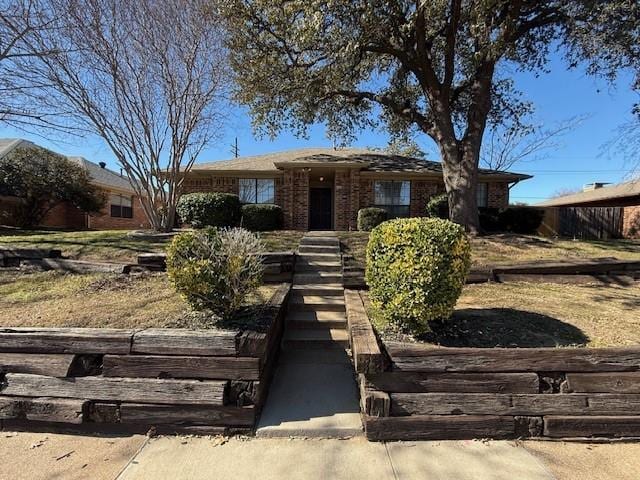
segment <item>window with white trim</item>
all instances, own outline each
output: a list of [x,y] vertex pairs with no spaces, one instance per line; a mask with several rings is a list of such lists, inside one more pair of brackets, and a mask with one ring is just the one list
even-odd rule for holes
[[386,210],[388,214],[389,218],[402,217],[408,217],[410,213],[410,181],[384,180],[386,181],[374,181],[374,202],[375,206]]
[[133,218],[133,200],[131,196],[112,194],[110,197],[110,216],[116,218]]
[[478,183],[476,192],[477,196],[477,206],[480,208],[488,207],[488,183]]
[[244,203],[275,204],[275,183],[274,179],[251,179],[241,178],[239,181],[239,197],[241,202]]

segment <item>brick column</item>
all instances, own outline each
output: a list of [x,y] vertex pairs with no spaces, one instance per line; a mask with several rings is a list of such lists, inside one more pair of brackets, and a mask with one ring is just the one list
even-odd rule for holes
[[350,185],[350,174],[349,170],[338,170],[335,172],[334,191],[334,209],[335,213],[334,230],[348,230],[351,206],[350,197],[351,188]]
[[308,230],[309,190],[309,173],[303,169],[287,169],[284,173],[282,188],[282,200],[284,219],[284,225],[285,229],[300,230]]
[[487,189],[488,187],[488,199],[487,206],[491,208],[504,208],[508,207],[509,201],[509,191],[507,183],[489,183]]

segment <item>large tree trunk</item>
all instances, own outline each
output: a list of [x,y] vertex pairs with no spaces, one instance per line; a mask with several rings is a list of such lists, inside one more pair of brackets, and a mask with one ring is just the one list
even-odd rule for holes
[[457,142],[441,148],[443,163],[444,182],[449,202],[449,215],[451,220],[463,226],[468,233],[475,235],[480,233],[479,219],[476,194],[478,177],[477,173],[479,158],[478,149],[458,146]]

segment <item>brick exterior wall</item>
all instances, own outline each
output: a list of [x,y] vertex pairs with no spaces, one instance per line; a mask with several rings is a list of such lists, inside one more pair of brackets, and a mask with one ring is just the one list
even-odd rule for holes
[[70,203],[65,202],[60,204],[59,204],[49,211],[43,220],[41,226],[53,228],[76,229],[82,229],[87,228],[87,215],[81,211]]
[[507,183],[488,183],[488,202],[487,206],[490,208],[504,208],[508,207],[509,203],[509,189]]
[[[335,171],[333,194],[334,230],[357,230],[357,213],[359,209],[374,206],[374,178],[362,176],[358,169],[339,169]],[[309,219],[309,172],[299,169],[284,169],[283,176],[275,178],[275,202],[283,208],[285,229],[307,230]],[[411,180],[410,216],[423,216],[426,204],[431,197],[445,192],[444,182],[435,180]],[[201,192],[218,192],[238,194],[238,177],[194,177],[184,182],[184,193]],[[507,183],[488,183],[488,207],[501,208],[508,206],[509,191]],[[250,177],[247,171],[246,178]]]
[[107,230],[151,228],[138,197],[134,195],[132,204],[133,206],[133,218],[127,218],[111,217],[110,212],[110,205],[108,201],[106,207],[102,210],[100,215],[92,215],[88,216],[88,228],[99,230]]
[[282,187],[282,203],[284,218],[284,228],[294,230],[308,230],[309,212],[309,172],[302,169],[285,169]]
[[[361,193],[363,182],[361,178],[360,171],[356,169],[336,171],[335,175],[334,192],[334,204],[335,217],[334,228],[337,230],[357,230],[357,216],[358,210],[363,206]],[[366,182],[364,182],[366,188]]]
[[424,216],[426,205],[431,197],[444,193],[445,190],[444,183],[431,181],[413,180],[415,181],[411,181],[410,192],[410,217],[417,217]]
[[623,238],[629,238],[640,239],[640,204],[635,206],[630,206],[624,207],[623,212]]
[[239,192],[239,187],[238,178],[234,177],[212,176],[210,177],[196,177],[189,179],[188,177],[183,184],[183,193],[210,192],[228,193],[237,195]]

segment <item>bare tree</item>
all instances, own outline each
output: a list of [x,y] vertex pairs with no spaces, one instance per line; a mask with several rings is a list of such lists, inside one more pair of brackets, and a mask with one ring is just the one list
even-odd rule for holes
[[481,163],[483,167],[494,170],[509,170],[515,163],[537,161],[544,159],[555,149],[559,148],[561,138],[571,132],[587,118],[584,116],[576,116],[547,128],[540,125],[527,124],[495,125],[488,129],[481,152]]
[[49,51],[36,48],[32,42],[34,34],[44,31],[51,27],[51,18],[46,18],[41,9],[42,5],[35,0],[0,0],[0,123],[6,123],[20,128],[44,126],[52,128],[63,128],[58,112],[50,111],[46,112],[37,107],[41,96],[43,92],[38,81],[33,81],[22,67],[26,62],[48,55]]
[[72,124],[101,137],[109,147],[128,176],[152,227],[162,232],[172,228],[184,176],[202,150],[222,129],[229,83],[222,23],[219,19],[216,2],[208,0],[139,0],[135,2],[124,0],[40,0],[43,10],[48,12],[53,27],[32,35],[33,49],[52,53],[22,66],[49,95],[39,106],[45,110],[60,109],[67,111]]

